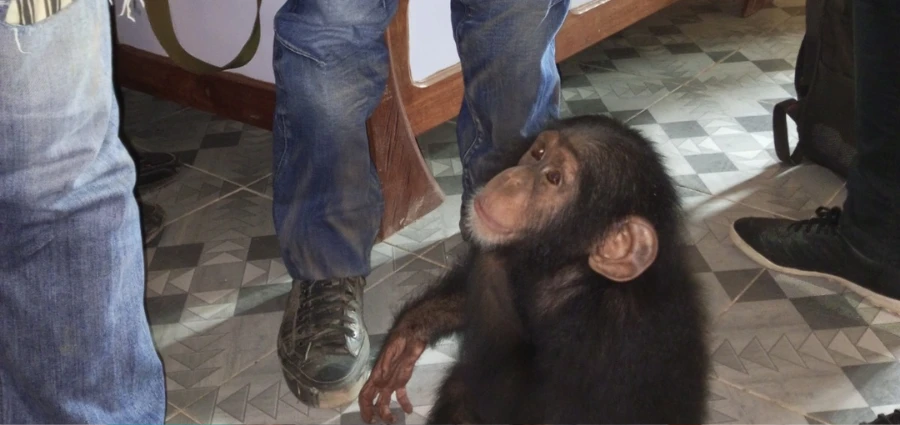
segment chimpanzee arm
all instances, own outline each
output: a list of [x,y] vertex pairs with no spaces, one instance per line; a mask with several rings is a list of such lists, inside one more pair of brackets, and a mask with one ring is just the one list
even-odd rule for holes
[[397,334],[423,341],[430,346],[445,336],[462,328],[464,317],[464,310],[466,299],[466,281],[472,266],[472,254],[456,265],[432,287],[406,304],[397,316],[389,336]]
[[394,420],[389,407],[392,393],[396,392],[397,399],[404,411],[411,414],[412,406],[406,391],[406,385],[411,377],[416,362],[427,347],[443,337],[461,328],[464,322],[467,279],[474,256],[470,253],[463,262],[452,268],[449,273],[421,295],[405,305],[397,317],[380,352],[369,378],[362,388],[358,399],[361,417],[365,422],[370,423],[377,410],[377,415],[391,424]]

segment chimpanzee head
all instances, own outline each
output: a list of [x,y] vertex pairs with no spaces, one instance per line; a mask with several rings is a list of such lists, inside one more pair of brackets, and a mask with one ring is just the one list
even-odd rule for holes
[[677,241],[678,202],[674,187],[653,144],[636,131],[613,119],[602,116],[582,116],[556,122],[538,135],[516,165],[501,172],[480,189],[467,206],[469,211],[467,224],[474,243],[483,249],[524,254],[545,265],[560,266],[582,261],[596,272],[613,281],[623,282],[635,279],[656,261],[662,242],[666,250]]

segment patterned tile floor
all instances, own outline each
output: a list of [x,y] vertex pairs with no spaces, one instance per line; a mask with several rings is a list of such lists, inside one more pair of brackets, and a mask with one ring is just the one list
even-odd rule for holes
[[[744,215],[807,217],[816,206],[840,204],[844,196],[842,180],[812,164],[787,169],[775,161],[769,115],[774,103],[793,94],[793,67],[804,27],[803,0],[783,0],[747,19],[738,18],[738,4],[731,0],[683,0],[562,64],[564,114],[605,113],[628,120],[656,142],[679,185],[689,219],[690,245],[686,247],[694,271],[706,290],[706,302],[715,319],[710,346],[714,359],[709,423],[855,423],[900,406],[900,319],[826,281],[796,278],[764,270],[737,251],[728,238],[729,224]],[[359,423],[355,404],[343,411],[307,408],[292,396],[281,378],[274,342],[290,280],[277,252],[271,219],[270,133],[133,92],[127,92],[126,128],[136,146],[150,150],[175,151],[187,165],[172,184],[141,195],[164,206],[170,218],[158,242],[147,250],[148,280],[146,292],[154,336],[167,368],[169,423]],[[444,272],[448,260],[462,245],[457,231],[461,169],[451,121],[422,137],[420,143],[432,171],[449,197],[443,206],[375,248],[371,260],[374,268],[366,294],[365,320],[377,346],[405,294]],[[409,388],[415,414],[398,416],[407,424],[422,423],[433,400],[434,388],[455,356],[455,343],[451,339],[423,355]]]

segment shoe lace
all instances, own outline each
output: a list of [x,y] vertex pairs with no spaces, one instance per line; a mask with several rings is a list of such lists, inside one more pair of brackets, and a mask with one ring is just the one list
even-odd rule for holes
[[310,360],[309,353],[313,347],[326,353],[341,354],[350,353],[346,343],[346,337],[355,338],[355,331],[350,327],[355,323],[350,314],[358,313],[355,302],[354,281],[350,279],[336,279],[311,282],[303,287],[297,315],[296,325],[299,332],[297,339],[299,343],[306,346],[305,360]]
[[794,222],[787,228],[796,231],[803,231],[806,233],[812,232],[819,233],[833,233],[837,229],[841,214],[841,207],[820,207],[815,210],[816,217],[810,219]]
[[[900,409],[895,409],[893,413],[887,414],[878,414],[875,420],[868,424],[900,424]],[[868,425],[866,424],[860,424],[863,425]]]

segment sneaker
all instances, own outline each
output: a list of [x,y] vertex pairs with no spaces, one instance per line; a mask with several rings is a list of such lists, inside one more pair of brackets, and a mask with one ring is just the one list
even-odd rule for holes
[[[879,414],[874,421],[867,423],[870,424],[900,424],[900,409],[896,409],[891,413],[886,415],[884,414]],[[860,425],[866,425],[865,423]]]
[[295,281],[290,292],[277,343],[277,348],[286,382],[296,397],[306,405],[318,408],[334,408],[346,405],[356,399],[368,373],[370,342],[362,317],[364,277],[356,277],[331,280],[307,281]]
[[138,201],[140,212],[141,225],[144,245],[145,247],[160,235],[166,216],[164,209],[157,204]]
[[772,270],[792,275],[823,277],[835,280],[879,307],[900,313],[900,269],[892,268],[870,259],[850,245],[841,234],[839,226],[841,211],[839,207],[828,208],[819,207],[815,218],[799,221],[768,218],[742,218],[735,221],[730,234],[735,245],[756,262]]
[[170,153],[160,152],[140,152],[138,155],[138,160],[137,179],[136,184],[137,188],[145,190],[153,188],[160,188],[172,181],[177,174],[180,163],[174,155]]

